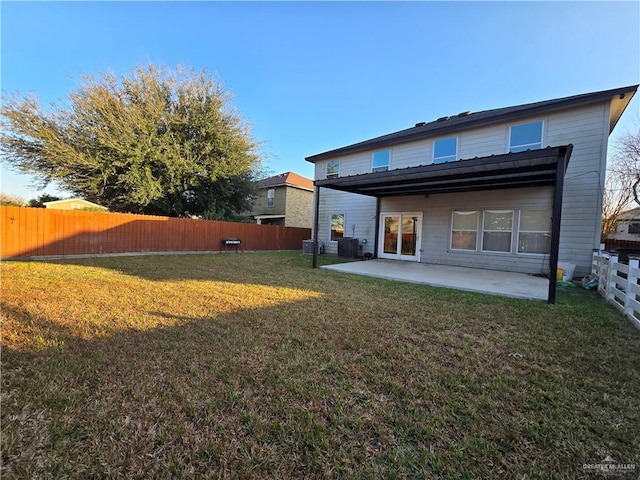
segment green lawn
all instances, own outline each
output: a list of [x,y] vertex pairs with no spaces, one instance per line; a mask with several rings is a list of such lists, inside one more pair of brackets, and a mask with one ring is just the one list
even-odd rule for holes
[[592,478],[582,464],[596,464],[608,456],[621,463],[638,465],[628,478],[640,476],[640,333],[594,293],[576,289],[559,292],[557,305],[489,296],[310,269],[311,258],[294,253],[116,257],[44,262],[2,262],[2,478],[346,478]]

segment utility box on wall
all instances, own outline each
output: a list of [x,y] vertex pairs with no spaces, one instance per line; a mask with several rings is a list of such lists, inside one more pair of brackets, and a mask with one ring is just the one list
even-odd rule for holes
[[338,256],[344,258],[358,258],[358,239],[350,237],[344,237],[338,239]]

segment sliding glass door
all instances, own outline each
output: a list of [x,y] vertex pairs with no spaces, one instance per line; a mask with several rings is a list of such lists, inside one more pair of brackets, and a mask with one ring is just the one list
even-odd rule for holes
[[419,261],[420,241],[422,224],[422,213],[418,212],[405,212],[403,213],[385,213],[381,214],[381,228],[379,245],[380,249],[378,256],[381,258],[386,258],[404,260]]

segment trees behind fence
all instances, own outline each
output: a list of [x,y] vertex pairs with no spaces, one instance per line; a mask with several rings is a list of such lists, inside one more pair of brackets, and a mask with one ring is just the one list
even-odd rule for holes
[[302,249],[303,240],[310,238],[312,232],[307,228],[300,228],[166,217],[162,217],[128,214],[2,206],[0,210],[1,233],[0,244],[0,256],[4,258],[58,255],[75,255],[142,252],[191,252],[220,251],[223,238],[232,237],[241,239],[241,249],[250,251],[269,250],[291,250]]

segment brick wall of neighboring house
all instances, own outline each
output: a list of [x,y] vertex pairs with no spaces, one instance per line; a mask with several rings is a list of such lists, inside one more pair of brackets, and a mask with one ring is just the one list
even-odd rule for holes
[[258,189],[257,196],[255,200],[254,207],[252,214],[255,215],[284,215],[286,207],[286,187],[274,187],[275,192],[274,203],[272,207],[268,206],[267,201],[268,188],[262,188]]
[[286,190],[286,211],[285,226],[308,228],[311,228],[312,224],[313,200],[313,192],[297,188],[287,187]]

